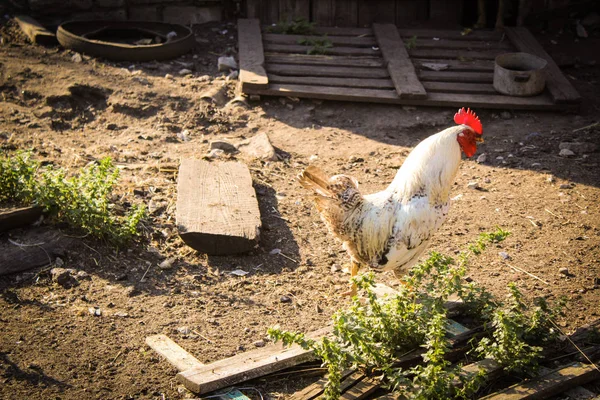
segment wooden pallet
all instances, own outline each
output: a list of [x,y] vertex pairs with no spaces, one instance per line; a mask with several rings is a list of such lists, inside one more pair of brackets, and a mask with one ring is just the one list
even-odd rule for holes
[[[393,24],[373,24],[373,28],[316,28],[316,36],[307,39],[326,39],[333,44],[320,55],[307,55],[310,46],[298,44],[305,36],[268,33],[268,28],[261,29],[258,19],[238,21],[241,91],[247,94],[298,97],[348,101],[357,101],[411,105],[544,110],[579,109],[580,96],[554,62],[526,28],[506,28],[506,35],[496,32],[476,31],[464,36],[459,31],[445,30],[397,29]],[[546,90],[540,95],[531,97],[520,97],[501,95],[495,91],[492,84],[495,57],[501,53],[521,51],[538,55],[548,61]],[[431,70],[427,64],[447,64],[446,70]]]

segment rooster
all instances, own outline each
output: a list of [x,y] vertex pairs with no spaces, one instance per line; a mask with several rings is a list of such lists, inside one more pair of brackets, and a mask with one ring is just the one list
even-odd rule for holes
[[[349,254],[351,262],[350,269],[351,277],[356,276],[361,266],[367,266],[374,269],[391,270],[398,276],[412,266],[427,246],[432,236],[445,221],[449,208],[449,194],[461,160],[461,151],[471,158],[476,152],[477,142],[482,142],[482,124],[473,111],[462,108],[453,116],[456,125],[433,135],[420,142],[407,157],[391,184],[383,191],[367,195],[360,194],[357,179],[347,175],[328,176],[316,166],[308,166],[297,178],[303,187],[314,191],[316,207],[322,219],[332,234],[343,242],[343,247]],[[353,284],[347,295],[356,295],[357,287]]]

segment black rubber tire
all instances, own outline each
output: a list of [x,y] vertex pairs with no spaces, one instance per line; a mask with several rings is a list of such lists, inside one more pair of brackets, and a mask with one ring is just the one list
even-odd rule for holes
[[[92,21],[71,21],[61,24],[56,32],[57,39],[63,47],[88,55],[118,61],[134,61],[139,62],[155,60],[163,60],[175,58],[188,52],[195,46],[195,39],[191,30],[183,25],[144,21],[105,21],[96,20]],[[158,32],[165,36],[172,31],[177,32],[177,39],[165,43],[146,45],[133,45],[88,39],[82,36],[103,28],[124,29],[143,29]]]

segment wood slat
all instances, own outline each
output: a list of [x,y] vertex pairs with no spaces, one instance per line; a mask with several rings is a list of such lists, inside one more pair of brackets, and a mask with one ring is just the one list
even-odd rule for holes
[[481,399],[490,400],[514,400],[518,399],[522,400],[545,399],[549,398],[562,392],[571,387],[585,384],[594,380],[600,379],[600,372],[592,366],[579,363],[574,363],[567,367],[555,371],[535,379],[530,380],[524,383],[514,385],[499,392],[484,397]]
[[[328,381],[327,377],[324,377],[313,383],[302,390],[294,393],[290,398],[290,400],[312,400],[316,398],[322,394],[326,385]],[[348,377],[355,373],[353,370],[347,370],[342,372],[341,378],[342,383]]]
[[359,37],[337,36],[315,36],[297,35],[279,34],[265,33],[263,36],[263,40],[268,43],[281,44],[292,44],[297,45],[303,40],[326,40],[332,43],[333,46],[365,47],[371,47],[376,46],[376,40],[372,37]]
[[501,49],[495,49],[475,51],[452,49],[423,49],[416,47],[418,48],[409,49],[408,52],[411,58],[447,59],[468,60],[494,60],[496,56],[507,52]]
[[391,78],[394,83],[397,93],[400,98],[424,98],[428,95],[417,77],[413,64],[410,59],[402,41],[395,26],[391,24],[379,24],[375,23],[373,27],[374,34],[381,50],[384,59],[387,63],[387,67]]
[[313,66],[299,65],[273,64],[267,64],[266,68],[269,74],[292,76],[309,76],[332,77],[359,78],[375,79],[380,78],[389,78],[389,73],[385,69],[353,67],[343,67],[323,66],[319,68],[314,68]]
[[320,0],[312,2],[312,15],[313,20],[317,25],[322,26],[334,26],[334,4],[335,0]]
[[[333,47],[323,49],[325,54],[351,56],[359,55],[366,56],[376,56],[381,54],[380,51],[370,48],[348,47],[333,46]],[[265,43],[264,48],[267,52],[292,53],[307,54],[312,47],[312,46],[281,44]]]
[[254,89],[263,89],[268,87],[268,78],[264,66],[264,54],[259,22],[259,19],[240,19],[238,22],[238,32],[240,71],[239,79],[242,91]]
[[4,232],[13,229],[26,226],[32,224],[38,220],[39,220],[43,212],[43,208],[36,206],[29,206],[16,209],[4,210],[0,208],[0,232]]
[[295,54],[265,53],[265,59],[267,63],[276,64],[293,64],[300,65],[329,66],[352,67],[363,67],[382,68],[385,66],[382,58],[357,57],[345,56],[317,55]]
[[[414,41],[416,49],[427,49],[434,48],[449,49],[480,50],[501,49],[507,51],[514,51],[514,47],[508,42],[499,42],[468,40],[462,40],[458,41],[441,39],[442,40],[422,39],[418,39]],[[404,38],[405,43],[412,39]]]
[[334,0],[334,22],[335,26],[346,27],[353,27],[357,26],[358,22],[358,0]]
[[422,29],[402,28],[398,31],[403,38],[410,38],[414,36],[418,38],[432,38],[436,37],[441,39],[462,40],[479,40],[500,42],[503,37],[502,33],[494,31],[479,30],[473,31],[467,35],[462,35],[462,31],[458,30],[432,29]]
[[145,341],[147,345],[163,357],[179,371],[184,371],[193,368],[205,365],[202,363],[172,340],[165,335],[160,334],[158,335],[148,336]]
[[426,71],[430,71],[431,70],[422,66],[423,63],[429,63],[448,64],[448,71],[469,71],[492,72],[494,71],[494,62],[489,60],[480,60],[462,61],[454,59],[441,59],[433,60],[435,59],[412,58],[413,63],[416,68],[422,69]]
[[546,86],[555,102],[560,103],[578,103],[582,100],[579,94],[564,75],[554,61],[532,35],[525,27],[507,27],[505,30],[507,36],[519,51],[536,55],[544,59],[548,62],[546,69]]
[[385,103],[397,103],[399,99],[395,90],[361,89],[363,88],[349,88],[329,87],[309,85],[277,84],[271,84],[269,89],[253,91],[252,93],[261,95],[290,96],[331,100],[361,101]]
[[282,76],[271,74],[269,74],[271,84],[285,83],[303,85],[315,85],[326,86],[347,87],[362,88],[385,89],[394,89],[393,82],[389,79],[372,79],[362,78],[358,79],[346,78],[321,77],[307,76]]
[[315,31],[320,34],[336,36],[353,36],[355,37],[374,36],[372,29],[368,28],[341,27],[328,27],[323,26],[319,27],[315,27]]
[[424,81],[423,85],[427,92],[458,93],[488,94],[497,95],[497,93],[492,84],[478,83],[449,82],[432,82]]
[[450,71],[426,71],[422,70],[417,73],[419,78],[423,81],[430,81],[476,83],[493,83],[493,73],[481,72],[472,72]]
[[279,21],[283,20],[290,21],[299,18],[309,21],[310,19],[310,0],[279,0]]
[[341,400],[360,400],[366,398],[380,388],[380,384],[376,381],[368,378],[364,378],[344,392],[340,397]]
[[[246,352],[199,367],[186,370],[177,374],[178,381],[184,384],[186,388],[195,393],[202,394],[233,385],[306,362],[314,359],[313,351],[307,351],[296,345],[285,348],[280,344],[274,344]],[[333,330],[330,326],[306,335],[310,338],[317,339],[328,334]]]

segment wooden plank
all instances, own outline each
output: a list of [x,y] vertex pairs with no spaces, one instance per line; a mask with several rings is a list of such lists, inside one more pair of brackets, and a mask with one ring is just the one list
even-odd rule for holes
[[425,98],[427,94],[417,76],[413,65],[395,26],[391,24],[376,24],[373,24],[373,30],[384,59],[387,63],[387,67],[391,78],[394,83],[397,93],[400,98]]
[[427,92],[458,93],[488,94],[494,95],[498,95],[492,84],[480,83],[449,82],[434,82],[424,81],[423,85]]
[[377,45],[377,43],[373,37],[360,37],[338,36],[317,36],[299,35],[277,34],[267,34],[263,34],[263,39],[265,43],[286,44],[298,45],[303,40],[327,40],[334,46],[365,47],[372,47]]
[[[377,56],[381,54],[379,50],[374,50],[371,48],[349,47],[334,46],[332,47],[323,49],[324,54],[333,55],[356,56],[356,55],[373,56]],[[308,54],[309,50],[314,46],[283,44],[265,43],[264,48],[268,52],[291,53]]]
[[417,21],[425,21],[428,17],[428,2],[421,0],[396,0],[396,13],[395,24],[398,26],[408,26],[413,24]]
[[180,236],[187,245],[203,253],[218,255],[241,253],[252,250],[258,241],[261,224],[259,208],[248,167],[241,162],[210,162],[192,159],[182,159],[179,169],[177,191],[176,220]]
[[336,26],[323,26],[319,27],[316,27],[315,30],[318,34],[337,36],[350,36],[359,37],[374,36],[373,32],[371,28],[342,27]]
[[297,19],[302,19],[306,21],[310,21],[310,0],[279,0],[279,21],[291,21]]
[[7,210],[0,210],[0,232],[4,232],[13,229],[30,225],[39,220],[42,215],[43,207],[31,206],[29,207],[25,207]]
[[193,368],[200,367],[204,365],[192,355],[182,348],[167,336],[162,334],[147,336],[145,341],[147,345],[163,357],[179,371],[184,371]]
[[18,23],[20,28],[30,40],[32,43],[47,46],[52,46],[58,44],[58,42],[55,34],[49,31],[36,20],[29,16],[23,15],[19,15],[14,18],[17,23]]
[[380,388],[380,384],[376,381],[368,378],[364,378],[344,392],[340,397],[341,400],[359,400],[364,399]]
[[358,0],[334,0],[334,22],[335,26],[346,27],[354,27],[358,26]]
[[365,78],[370,79],[385,78],[389,78],[388,71],[384,69],[355,67],[341,67],[323,66],[319,68],[315,68],[314,66],[298,65],[272,64],[267,64],[266,68],[269,74],[295,76],[345,77],[348,78]]
[[494,60],[495,57],[506,52],[501,49],[495,49],[475,51],[452,49],[422,49],[417,47],[408,50],[409,55],[413,58],[445,59],[471,60]]
[[375,23],[386,23],[395,24],[396,0],[358,0],[358,27],[368,27]]
[[312,2],[312,19],[317,25],[324,26],[334,26],[334,0],[317,0]]
[[295,54],[289,54],[265,53],[265,59],[267,63],[276,64],[293,64],[304,65],[327,66],[352,67],[362,67],[383,68],[384,64],[383,59],[379,58],[357,57],[345,56],[317,55]]
[[[452,40],[442,39],[438,40],[426,39],[421,39],[417,38],[414,42],[415,44],[415,48],[422,49],[436,48],[445,49],[481,50],[503,49],[505,52],[510,51],[514,51],[514,47],[509,42],[496,42],[472,40]],[[410,38],[402,38],[406,42],[413,39]]]
[[368,89],[313,86],[309,85],[273,84],[268,89],[254,91],[250,93],[267,96],[289,96],[329,100],[350,101],[360,101],[380,103],[424,106],[488,108],[497,109],[548,110],[577,111],[577,105],[556,105],[547,93],[532,97],[518,97],[499,95],[451,93],[428,93],[427,99],[399,99],[395,91]]
[[594,380],[600,379],[600,372],[592,366],[579,363],[574,363],[566,367],[534,379],[518,384],[513,385],[499,392],[481,398],[487,400],[540,399],[546,399],[561,393],[571,387],[585,384]]
[[546,85],[554,101],[558,103],[580,103],[581,97],[553,60],[528,30],[524,27],[506,27],[505,32],[507,36],[513,44],[519,51],[533,54],[544,59],[548,62],[546,69]]
[[[322,394],[328,381],[327,377],[324,377],[313,383],[302,390],[294,393],[290,398],[290,400],[312,400],[316,398]],[[341,375],[341,380],[342,382],[346,380],[346,378],[355,373],[354,371],[349,369],[350,370],[343,371]]]
[[39,229],[34,230],[28,230],[22,236],[16,237],[12,237],[8,240],[0,242],[0,275],[6,275],[52,264],[57,256],[63,257],[74,241],[58,232]]
[[[280,344],[274,344],[265,347],[239,354],[235,356],[181,372],[177,374],[178,381],[184,384],[187,389],[195,393],[202,394],[233,385],[306,362],[314,359],[313,351],[307,351],[296,345],[285,348]],[[311,333],[306,336],[316,339],[328,334],[333,330],[330,326]]]
[[450,71],[469,71],[490,72],[494,72],[494,62],[489,60],[478,60],[462,61],[454,59],[439,59],[435,60],[431,59],[416,58],[412,58],[413,63],[417,69],[418,68],[425,70],[430,70],[422,65],[425,63],[442,64],[447,64],[449,68],[447,69]]
[[434,38],[434,37],[442,39],[459,40],[468,40],[466,41],[479,40],[497,42],[502,41],[503,37],[502,33],[494,31],[478,30],[471,31],[468,35],[463,35],[461,30],[433,29],[417,29],[399,28],[399,34],[404,38],[410,38],[414,36],[418,38]]
[[493,83],[493,73],[481,72],[444,71],[426,71],[422,70],[417,73],[419,78],[423,81],[457,82],[466,83]]
[[362,88],[385,89],[394,89],[394,85],[390,79],[374,79],[362,78],[358,79],[352,78],[316,77],[312,76],[282,76],[271,74],[269,74],[271,84],[286,83],[304,85],[312,85],[329,86]]
[[240,67],[240,73],[239,78],[241,85],[242,91],[253,89],[263,89],[268,87],[268,78],[264,66],[264,54],[259,22],[259,19],[238,19],[238,26],[239,55]]

